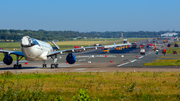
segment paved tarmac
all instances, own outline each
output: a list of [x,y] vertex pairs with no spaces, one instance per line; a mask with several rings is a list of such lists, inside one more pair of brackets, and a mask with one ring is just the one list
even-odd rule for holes
[[[38,61],[29,61],[23,60],[19,62],[22,64],[22,69],[15,69],[14,70],[13,65],[8,66],[0,62],[0,73],[2,73],[5,71],[10,71],[14,73],[33,72],[117,72],[115,71],[124,72],[135,72],[150,71],[154,72],[165,71],[180,71],[180,66],[143,66],[144,63],[146,63],[154,61],[157,57],[162,55],[160,50],[158,55],[153,51],[152,51],[148,48],[145,47],[146,53],[145,55],[140,55],[140,49],[131,49],[119,50],[111,49],[109,54],[105,54],[104,55],[103,50],[99,49],[95,50],[89,50],[84,52],[78,53],[73,53],[76,55],[77,61],[75,64],[71,65],[66,63],[66,55],[68,54],[58,55],[58,64],[59,64],[58,68],[54,69],[50,69],[50,64],[54,62],[50,59],[46,62],[48,67],[46,68],[42,68],[42,63],[44,62]],[[162,41],[163,39],[159,40],[157,40],[161,43],[161,47],[158,48],[161,49],[165,46],[167,46],[167,44],[163,44]],[[136,43],[138,44],[147,44],[146,40],[142,41]],[[26,66],[25,63],[29,63]]]

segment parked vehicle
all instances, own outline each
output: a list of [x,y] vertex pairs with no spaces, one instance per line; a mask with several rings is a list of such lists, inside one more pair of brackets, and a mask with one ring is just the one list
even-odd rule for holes
[[149,48],[150,48],[154,45],[150,43],[146,45],[148,49]]
[[95,44],[92,46],[99,46],[99,44]]
[[172,45],[168,43],[167,47],[171,47]]
[[104,48],[104,53],[109,53],[109,48]]
[[177,54],[177,51],[173,51],[173,54]]
[[[74,46],[75,49],[80,48],[79,46]],[[81,52],[83,50],[77,50],[74,52]]]
[[140,44],[140,48],[144,48],[144,45],[142,44]]
[[164,39],[166,40],[163,40],[163,43],[168,43],[168,39]]
[[174,47],[179,47],[177,43],[175,43]]
[[145,49],[140,49],[140,54],[141,54],[145,55]]
[[132,44],[132,48],[137,48],[137,45],[135,41],[134,43],[130,43]]
[[121,50],[121,47],[120,46],[116,46],[116,50]]

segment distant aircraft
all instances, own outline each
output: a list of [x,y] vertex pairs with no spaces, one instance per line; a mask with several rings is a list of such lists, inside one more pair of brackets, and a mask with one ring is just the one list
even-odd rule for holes
[[4,50],[0,50],[0,52],[4,54],[4,57],[3,62],[7,65],[11,65],[13,61],[13,57],[12,59],[11,54],[15,54],[17,57],[17,61],[15,65],[14,63],[14,69],[21,69],[22,65],[18,63],[24,56],[26,60],[31,61],[44,61],[43,65],[43,68],[48,66],[45,63],[49,56],[50,57],[53,59],[53,63],[51,64],[51,68],[56,68],[58,67],[57,60],[57,54],[61,54],[65,52],[69,52],[69,53],[66,58],[66,61],[70,64],[72,64],[76,62],[76,58],[74,54],[71,53],[75,51],[76,50],[80,50],[93,49],[97,49],[97,46],[86,47],[82,48],[71,49],[63,50],[58,50],[60,49],[53,41],[53,44],[57,47],[53,47],[58,51],[53,51],[53,48],[51,45],[45,42],[35,39],[32,38],[28,36],[24,36],[21,40],[21,48],[22,52],[18,51],[12,51]]

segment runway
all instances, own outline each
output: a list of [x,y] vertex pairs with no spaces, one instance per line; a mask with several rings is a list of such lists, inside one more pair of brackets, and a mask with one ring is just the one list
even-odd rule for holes
[[[146,54],[144,55],[140,55],[140,49],[131,49],[119,50],[115,50],[115,48],[111,48],[109,54],[105,54],[104,55],[103,50],[99,49],[95,50],[90,50],[83,52],[78,53],[74,53],[77,59],[76,63],[72,65],[66,63],[66,56],[67,54],[58,55],[58,64],[59,64],[58,68],[54,69],[50,69],[50,64],[54,62],[50,59],[46,62],[47,64],[47,68],[42,68],[42,63],[44,62],[38,61],[28,61],[24,60],[20,61],[20,64],[22,64],[22,69],[15,69],[13,68],[13,64],[9,66],[6,65],[1,62],[0,63],[0,73],[2,73],[5,71],[10,71],[14,73],[22,73],[27,72],[25,73],[40,72],[117,72],[115,71],[124,72],[141,72],[146,71],[155,72],[164,71],[162,72],[169,71],[180,71],[180,66],[143,66],[144,63],[146,63],[154,61],[157,57],[162,55],[160,51],[158,55],[157,56],[155,52],[150,50],[150,48],[145,48],[146,52]],[[142,44],[141,43],[147,44],[146,40],[142,41],[136,43],[138,44]],[[158,40],[163,44],[162,48],[163,47],[168,45],[162,43],[163,38],[162,40]],[[29,64],[24,64],[27,63]]]

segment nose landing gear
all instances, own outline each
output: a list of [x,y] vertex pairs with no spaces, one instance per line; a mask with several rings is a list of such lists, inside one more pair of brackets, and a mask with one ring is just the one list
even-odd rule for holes
[[14,69],[22,69],[22,65],[20,63],[19,65],[19,61],[24,57],[21,56],[19,60],[19,55],[15,55],[17,56],[17,63],[15,64],[14,65]]

